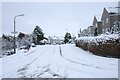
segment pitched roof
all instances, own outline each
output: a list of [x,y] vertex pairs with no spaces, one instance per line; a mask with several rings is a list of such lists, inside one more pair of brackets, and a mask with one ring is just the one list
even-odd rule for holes
[[97,20],[96,16],[94,16],[93,23],[94,24],[96,24]]
[[109,14],[109,13],[106,9],[105,7],[103,10],[103,11],[101,19],[102,20],[105,14]]

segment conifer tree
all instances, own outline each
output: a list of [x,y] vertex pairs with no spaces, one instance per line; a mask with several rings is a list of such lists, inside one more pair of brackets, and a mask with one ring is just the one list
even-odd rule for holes
[[64,40],[65,44],[68,43],[71,38],[72,38],[70,33],[67,32],[65,35]]
[[33,33],[34,37],[34,42],[37,42],[34,44],[39,44],[41,40],[45,39],[44,38],[44,34],[42,30],[39,26],[36,26],[34,29]]

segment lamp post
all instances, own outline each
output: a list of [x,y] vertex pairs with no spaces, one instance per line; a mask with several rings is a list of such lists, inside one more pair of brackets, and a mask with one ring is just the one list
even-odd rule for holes
[[17,33],[16,30],[15,25],[16,27],[16,22],[15,21],[17,17],[24,16],[24,14],[20,14],[22,15],[16,15],[14,18],[14,32],[12,32],[14,35],[14,53],[16,53],[16,39],[15,34]]

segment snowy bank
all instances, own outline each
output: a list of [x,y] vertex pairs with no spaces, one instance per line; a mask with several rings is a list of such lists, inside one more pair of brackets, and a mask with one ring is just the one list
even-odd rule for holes
[[87,50],[94,53],[95,54],[105,56],[120,57],[118,54],[120,51],[120,38],[119,34],[115,34],[105,35],[102,34],[102,35],[94,37],[81,37],[76,39],[76,46],[80,47],[85,50]]

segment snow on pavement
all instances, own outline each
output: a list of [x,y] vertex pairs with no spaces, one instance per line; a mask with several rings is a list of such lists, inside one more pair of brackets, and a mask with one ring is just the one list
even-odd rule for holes
[[32,78],[71,78],[117,78],[118,76],[118,59],[113,58],[99,57],[101,56],[92,55],[92,53],[85,51],[77,47],[74,46],[76,45],[67,44],[65,45],[48,45],[38,46],[34,48],[30,49],[30,51],[25,53],[21,50],[17,50],[17,54],[11,55],[12,56],[7,56],[2,58],[2,77],[5,78],[25,78],[23,77]]

